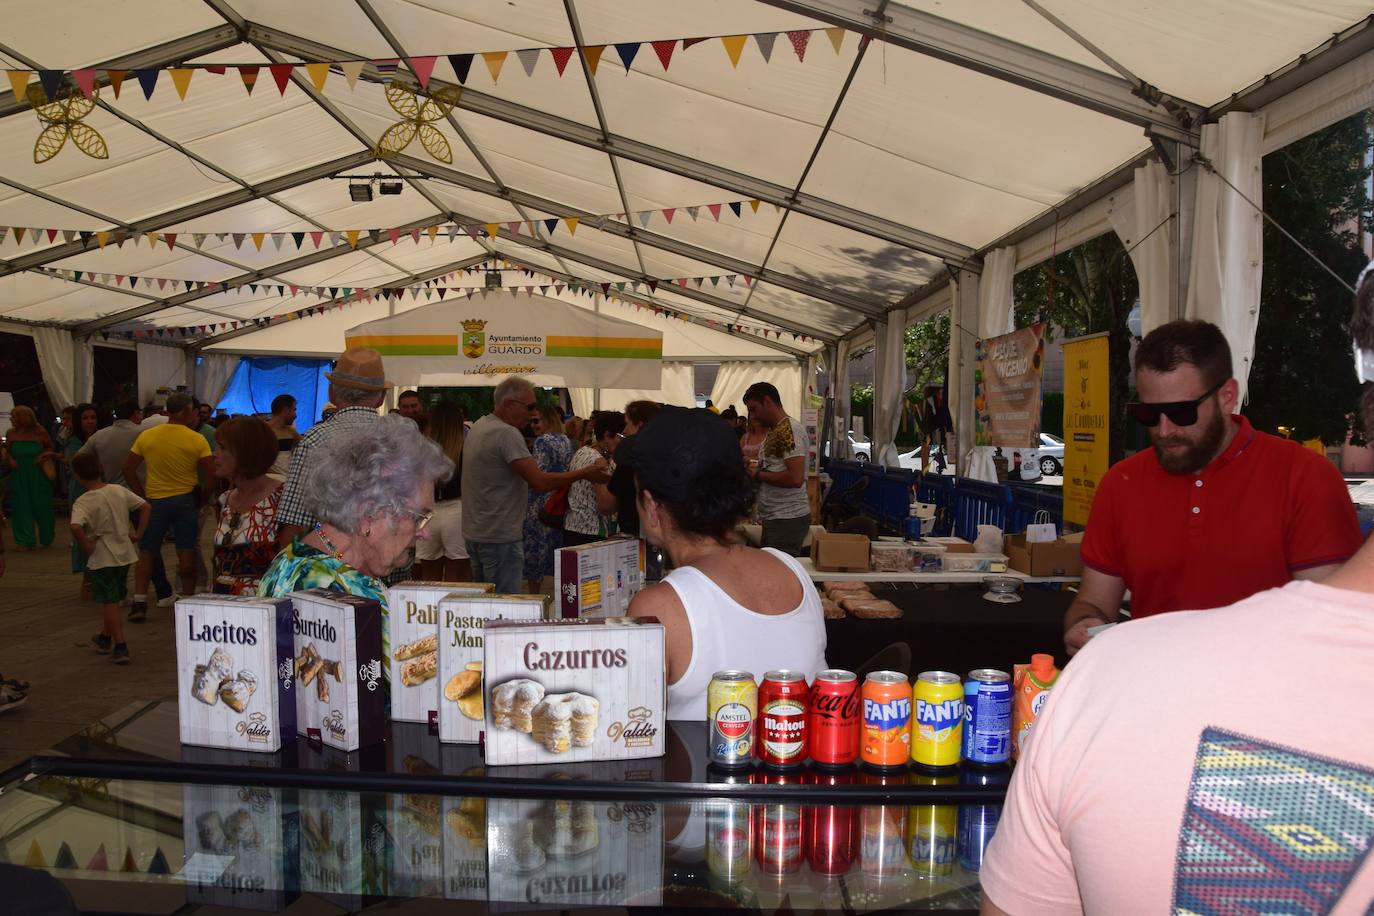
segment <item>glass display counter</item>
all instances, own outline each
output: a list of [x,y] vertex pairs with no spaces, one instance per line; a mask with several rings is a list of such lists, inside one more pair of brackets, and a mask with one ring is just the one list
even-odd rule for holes
[[304,743],[273,756],[232,753],[177,744],[175,703],[131,705],[9,772],[0,784],[0,860],[35,871],[0,871],[0,884],[56,879],[83,911],[169,913],[203,907],[320,912],[319,900],[350,912],[376,904],[422,909],[444,900],[457,912],[513,912],[590,907],[828,913],[923,909],[977,911],[981,855],[996,825],[1009,774],[1003,770],[875,773],[863,769],[719,772],[705,765],[705,724],[671,722],[667,756],[651,760],[486,768],[477,746],[443,745],[425,727],[393,723],[387,744],[350,755]]

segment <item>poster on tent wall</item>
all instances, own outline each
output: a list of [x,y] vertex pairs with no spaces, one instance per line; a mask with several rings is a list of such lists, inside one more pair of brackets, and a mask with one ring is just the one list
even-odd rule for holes
[[975,444],[982,446],[1030,447],[1038,445],[1041,415],[1041,388],[1044,344],[1043,337],[1044,326],[1042,322],[1007,334],[975,342]]
[[1107,472],[1109,464],[1109,348],[1107,334],[1101,334],[1063,342],[1065,374],[1063,516],[1066,523],[1086,525],[1098,483]]
[[657,389],[661,388],[662,334],[652,329],[550,298],[502,291],[467,299],[441,302],[351,328],[344,334],[347,347],[372,347],[384,356],[388,377],[399,384],[474,386],[493,385],[507,375],[524,375],[539,384],[561,384],[569,387]]

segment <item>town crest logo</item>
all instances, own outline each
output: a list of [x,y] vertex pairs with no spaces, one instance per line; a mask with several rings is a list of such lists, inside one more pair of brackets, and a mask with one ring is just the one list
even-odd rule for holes
[[461,341],[463,354],[472,359],[480,358],[485,352],[486,337],[484,329],[487,322],[483,320],[470,319],[462,321],[463,331]]

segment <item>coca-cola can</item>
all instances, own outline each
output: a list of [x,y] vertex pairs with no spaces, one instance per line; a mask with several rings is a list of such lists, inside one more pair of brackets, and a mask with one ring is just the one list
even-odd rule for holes
[[808,754],[816,764],[829,767],[846,766],[855,762],[858,758],[862,731],[862,698],[856,674],[847,670],[831,669],[818,673],[811,687],[810,707],[807,729]]
[[[859,808],[851,805],[816,805],[806,808],[807,830],[809,837],[807,857],[811,870],[818,875],[834,877],[846,874],[852,869],[857,855],[859,824]],[[856,778],[855,771],[814,771],[811,775],[812,784],[826,787],[852,784]]]
[[759,758],[765,765],[777,768],[801,767],[807,756],[807,712],[809,691],[805,677],[799,672],[788,670],[774,670],[766,674],[758,692],[759,730],[757,745]]
[[[754,836],[756,860],[762,872],[773,877],[780,877],[796,873],[805,859],[806,847],[806,824],[801,803],[756,803],[753,808]],[[790,772],[762,772],[755,775],[755,784],[782,785],[803,785],[805,774]]]

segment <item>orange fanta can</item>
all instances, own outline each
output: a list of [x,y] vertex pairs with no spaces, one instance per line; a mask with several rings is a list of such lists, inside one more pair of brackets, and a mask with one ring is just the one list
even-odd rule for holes
[[861,760],[872,767],[890,768],[905,767],[910,756],[912,695],[912,688],[905,674],[893,671],[878,671],[868,674],[863,687],[863,729],[861,749]]
[[1030,664],[1015,664],[1013,679],[1013,708],[1012,757],[1018,759],[1024,749],[1038,717],[1060,672],[1055,666],[1053,657],[1048,654],[1034,654]]

